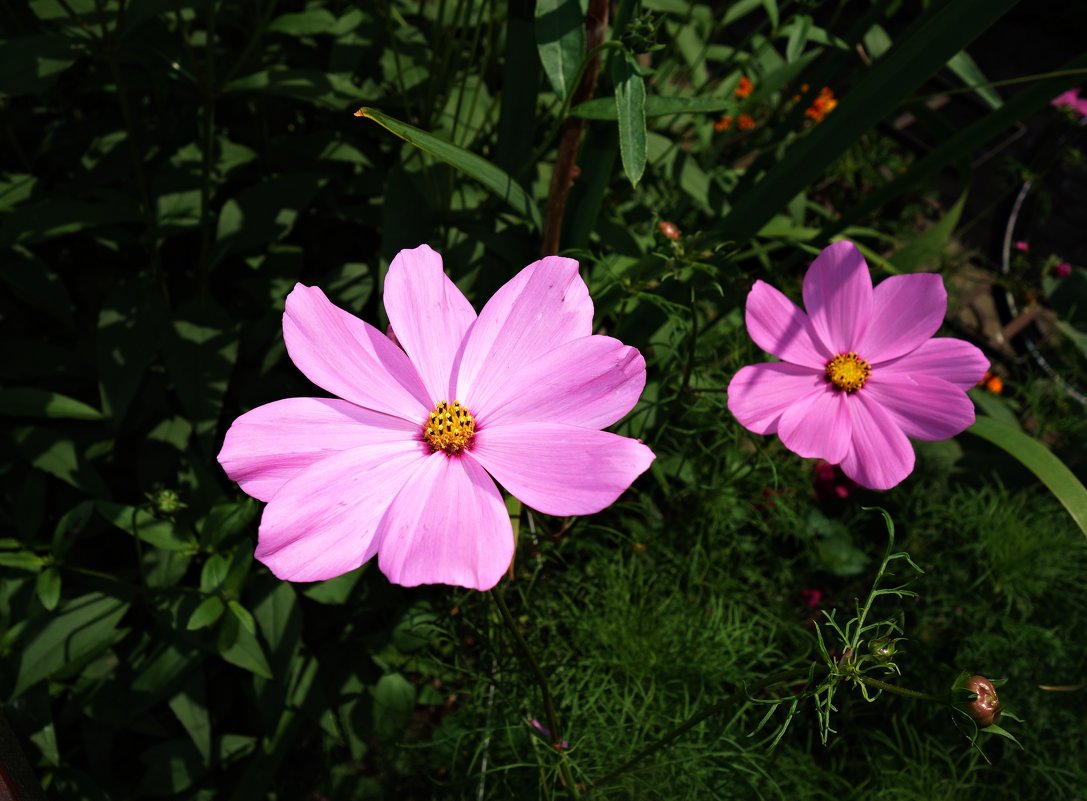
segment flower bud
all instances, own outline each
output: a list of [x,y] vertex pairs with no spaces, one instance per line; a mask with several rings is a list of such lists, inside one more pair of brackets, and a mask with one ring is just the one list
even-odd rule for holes
[[897,653],[896,640],[886,637],[882,637],[869,641],[869,650],[870,654],[877,662],[885,664],[891,662]]
[[975,722],[979,728],[985,728],[998,723],[1002,712],[1002,706],[993,683],[986,677],[978,675],[958,679],[953,690],[955,694],[956,706],[968,714]]

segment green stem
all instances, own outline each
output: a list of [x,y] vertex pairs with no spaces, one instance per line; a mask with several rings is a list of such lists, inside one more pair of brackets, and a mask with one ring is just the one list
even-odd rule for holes
[[562,740],[557,717],[547,678],[523,636],[506,603],[501,592],[493,589],[490,594],[498,609],[505,625],[512,635],[540,689],[546,717],[550,731],[552,747],[560,754],[559,767],[563,782],[573,797],[579,797],[580,793],[577,785],[573,779],[566,756],[561,747]]
[[872,688],[906,697],[943,703],[945,700],[930,694],[897,686],[880,680],[864,676],[860,676],[855,679],[865,685]]
[[681,736],[709,718],[719,715],[748,700],[752,693],[769,687],[809,676],[812,670],[811,666],[778,671],[756,682],[743,684],[731,695],[696,713],[674,729],[651,743],[625,762],[607,773],[587,786],[590,790],[607,783],[638,765],[647,757],[668,746]]

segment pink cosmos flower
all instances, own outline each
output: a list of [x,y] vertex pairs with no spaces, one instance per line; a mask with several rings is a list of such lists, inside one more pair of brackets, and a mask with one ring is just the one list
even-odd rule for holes
[[733,376],[728,389],[728,407],[745,428],[762,435],[777,434],[786,447],[802,456],[839,464],[847,477],[870,489],[887,489],[901,482],[914,468],[914,453],[907,437],[938,441],[958,434],[975,421],[973,405],[964,392],[976,384],[990,364],[975,346],[954,338],[932,338],[945,317],[947,298],[941,277],[930,273],[892,276],[873,288],[867,264],[853,243],[842,241],[825,248],[812,264],[802,282],[806,314],[779,291],[757,280],[747,299],[746,326],[755,343],[782,361],[745,366]]
[[1026,240],[1021,240],[1013,243],[1014,248],[1018,251],[1023,252],[1028,252],[1030,248],[1029,244]]
[[482,590],[495,586],[512,561],[514,543],[510,518],[495,480],[530,507],[552,515],[589,514],[607,507],[650,465],[655,455],[639,441],[599,430],[623,417],[637,401],[645,384],[645,363],[638,351],[610,337],[592,335],[593,306],[575,260],[550,256],[527,266],[493,296],[479,315],[443,271],[441,257],[426,245],[397,254],[386,277],[384,303],[397,342],[331,303],[320,289],[297,284],[287,299],[283,322],[284,341],[292,361],[312,382],[338,398],[288,398],[253,409],[233,422],[218,458],[228,475],[247,493],[266,503],[255,556],[283,580],[314,581],[338,576],[377,556],[380,568],[392,582],[407,586],[442,582]]
[[1056,279],[1063,279],[1071,275],[1072,269],[1072,265],[1066,261],[1062,261],[1053,266],[1051,273]]
[[1087,117],[1087,98],[1080,98],[1078,88],[1073,88],[1068,90],[1055,98],[1051,101],[1051,105],[1057,107],[1067,107],[1082,117]]

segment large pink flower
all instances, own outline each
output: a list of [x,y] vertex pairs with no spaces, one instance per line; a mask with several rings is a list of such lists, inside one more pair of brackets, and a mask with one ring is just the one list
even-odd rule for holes
[[728,408],[745,427],[758,434],[777,434],[787,448],[802,456],[839,464],[849,478],[870,489],[887,489],[901,482],[914,468],[914,452],[907,437],[923,440],[942,440],[958,434],[975,421],[973,404],[964,392],[976,384],[990,365],[981,352],[969,343],[953,338],[932,338],[946,315],[947,295],[939,274],[894,275],[873,288],[867,264],[853,243],[842,241],[825,248],[812,264],[803,281],[804,312],[773,287],[757,280],[747,299],[746,318],[747,330],[757,345],[782,361],[745,366],[733,376],[728,389]]
[[441,257],[427,246],[399,252],[386,277],[384,303],[397,342],[331,303],[319,288],[296,285],[287,300],[282,324],[290,359],[313,383],[339,398],[290,398],[255,408],[232,423],[218,458],[228,475],[252,496],[266,502],[255,556],[283,580],[314,581],[342,575],[377,555],[380,568],[391,581],[407,586],[440,582],[485,590],[495,585],[512,562],[514,543],[510,518],[494,479],[527,505],[549,515],[596,513],[613,502],[653,462],[653,453],[639,441],[600,431],[630,411],[645,385],[645,363],[639,352],[610,337],[591,335],[593,306],[575,260],[551,256],[528,266],[501,288],[478,314],[443,271]]

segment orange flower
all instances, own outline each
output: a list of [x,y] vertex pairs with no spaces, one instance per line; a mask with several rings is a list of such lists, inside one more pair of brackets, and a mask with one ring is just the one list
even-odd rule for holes
[[741,77],[738,85],[734,92],[735,97],[738,99],[744,99],[750,96],[754,90],[754,84],[746,77]]
[[668,221],[663,221],[658,224],[658,231],[665,237],[676,242],[680,237],[681,233],[677,226],[673,223]]
[[713,126],[714,132],[721,133],[727,131],[731,126],[734,118],[730,115],[726,115],[714,122]]
[[1004,387],[1001,377],[989,371],[987,371],[977,385],[983,387],[992,393],[998,395],[1002,394]]
[[816,124],[820,123],[837,105],[837,101],[832,90],[828,87],[823,87],[808,109],[803,113]]
[[756,125],[754,118],[747,114],[742,114],[738,116],[737,124],[740,131],[749,131],[754,129]]

